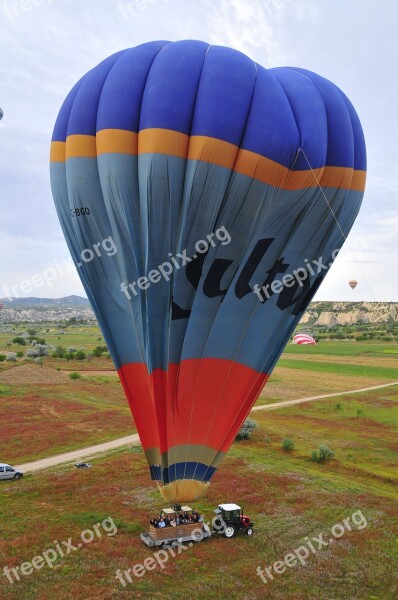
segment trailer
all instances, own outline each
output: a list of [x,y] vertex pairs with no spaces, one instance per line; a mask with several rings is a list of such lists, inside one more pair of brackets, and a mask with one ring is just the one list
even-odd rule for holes
[[[169,525],[165,527],[156,527],[150,523],[149,531],[140,534],[140,538],[147,546],[152,547],[166,545],[176,545],[185,542],[199,542],[211,536],[210,528],[203,522],[203,517],[197,522],[187,522],[178,524],[173,526]],[[188,506],[176,506],[172,509],[168,508],[161,509],[160,518],[165,518],[175,522],[180,511],[185,515],[192,516],[193,510]]]

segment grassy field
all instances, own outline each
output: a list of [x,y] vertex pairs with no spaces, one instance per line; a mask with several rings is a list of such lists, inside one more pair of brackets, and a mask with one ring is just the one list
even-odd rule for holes
[[[153,554],[137,537],[161,505],[156,487],[150,482],[147,465],[140,448],[115,451],[92,460],[93,469],[80,471],[68,465],[27,476],[20,481],[0,484],[0,598],[7,600],[102,600],[140,598],[217,600],[222,598],[255,600],[264,598],[290,600],[396,600],[398,596],[398,386],[367,393],[339,397],[266,412],[252,413],[257,425],[250,441],[236,442],[214,478],[206,498],[197,505],[209,520],[213,509],[219,502],[238,502],[255,522],[255,537],[242,536],[229,540],[217,536],[169,558],[164,570],[158,567],[124,587],[116,577],[116,570],[131,568]],[[80,361],[44,357],[44,368],[24,360],[0,364],[0,405],[8,424],[1,432],[1,460],[17,464],[125,436],[135,431],[128,405],[110,359],[103,357]],[[288,346],[257,402],[262,404],[368,387],[398,380],[396,347],[390,343],[323,342],[315,347]],[[77,546],[82,532],[107,518],[111,516],[117,527],[117,535],[104,534],[69,554],[11,584],[3,573],[3,567],[16,567],[71,537]],[[268,567],[319,534],[330,540],[332,527],[360,510],[364,518],[361,529],[355,527],[309,557],[306,566],[298,564],[264,584],[257,574],[257,566]],[[46,332],[45,339],[55,345],[78,346],[89,351],[100,343],[98,329],[73,327],[62,336]],[[329,463],[321,464],[309,460],[313,450],[326,443],[336,455]],[[294,444],[293,452],[282,451],[282,440],[288,437]],[[70,381],[69,371],[78,371],[84,376],[78,381]],[[3,334],[0,346],[10,342]]]
[[26,385],[0,385],[0,404],[3,414],[7,415],[7,426],[2,429],[1,438],[1,460],[16,464],[88,446],[120,437],[135,432],[131,414],[120,383],[116,378],[102,378],[103,381],[82,379],[74,382],[69,380],[62,384]]
[[[118,529],[116,535],[96,537],[92,542],[56,561],[52,569],[47,566],[10,584],[4,575],[0,580],[1,598],[12,600],[54,599],[195,598],[201,600],[225,598],[254,600],[262,598],[295,600],[324,599],[393,600],[397,598],[398,536],[398,391],[392,388],[377,394],[363,394],[336,402],[331,400],[254,415],[258,425],[251,440],[236,443],[214,479],[206,499],[197,505],[209,520],[217,503],[231,501],[240,503],[255,522],[254,537],[241,536],[228,540],[217,536],[169,558],[163,571],[159,566],[124,587],[116,578],[116,569],[125,570],[153,555],[137,536],[160,506],[158,492],[148,479],[146,462],[141,451],[124,450],[94,460],[92,469],[80,472],[66,467],[26,477],[18,483],[3,483],[0,488],[0,517],[2,524],[0,543],[1,566],[15,567],[54,546],[54,542],[71,538],[74,546],[79,542],[81,533],[110,516]],[[256,573],[257,565],[265,568],[314,537],[330,540],[332,527],[349,517],[361,524],[324,547],[309,555],[306,566],[297,565],[264,584]],[[323,442],[329,443],[336,457],[327,464],[316,464],[309,459],[312,450]],[[282,451],[281,442],[285,436],[295,441],[295,449],[289,453]]]

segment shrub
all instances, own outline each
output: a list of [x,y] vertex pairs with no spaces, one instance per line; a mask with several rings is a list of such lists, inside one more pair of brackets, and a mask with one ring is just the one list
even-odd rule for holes
[[26,341],[23,337],[19,336],[12,338],[12,343],[17,344],[22,346],[26,346]]
[[86,353],[84,351],[80,350],[76,353],[75,358],[78,360],[84,360],[86,357]]
[[343,406],[342,403],[338,402],[335,407],[336,410],[339,411],[343,410]]
[[245,439],[245,440],[249,439],[252,432],[257,426],[257,425],[254,421],[249,418],[247,418],[242,425],[235,439],[239,441]]
[[103,352],[102,349],[102,347],[98,346],[92,351],[92,355],[95,357],[101,357]]
[[36,344],[35,348],[34,348],[38,353],[37,357],[38,356],[47,356],[48,354],[48,349],[47,345],[43,344]]
[[331,450],[327,445],[321,444],[318,449],[319,450],[314,450],[311,455],[311,460],[315,462],[322,463],[324,463],[333,458],[335,455],[334,451]]
[[65,357],[67,361],[72,360],[76,357],[75,356],[74,353],[72,353],[68,352],[65,356]]
[[75,380],[74,381],[82,378],[82,375],[80,373],[76,372],[71,372],[69,376],[71,380]]
[[35,358],[39,356],[39,352],[38,348],[33,348],[35,349],[28,349],[25,353],[25,357],[30,358]]
[[23,351],[18,351],[16,354],[17,358],[22,358],[24,355]]
[[55,350],[52,355],[55,358],[64,358],[66,353],[65,349],[63,346],[59,345],[55,347]]
[[34,359],[34,361],[35,363],[40,365],[41,366],[43,365],[43,361],[41,357],[38,357]]
[[294,448],[294,443],[291,439],[287,438],[286,438],[282,440],[282,448],[285,452],[289,452],[293,450]]
[[7,356],[6,360],[9,361],[16,361],[17,359],[16,353],[9,353]]
[[0,355],[0,362],[1,362],[5,361],[7,357],[5,356],[7,355],[1,354]]

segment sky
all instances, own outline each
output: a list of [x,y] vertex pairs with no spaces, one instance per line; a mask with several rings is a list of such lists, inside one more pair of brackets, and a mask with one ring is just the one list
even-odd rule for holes
[[[0,0],[0,105],[5,113],[0,125],[0,297],[15,296],[59,297],[74,294],[85,295],[77,274],[71,263],[52,199],[49,177],[49,145],[55,120],[65,96],[82,75],[113,52],[155,39],[196,39],[232,47],[243,52],[265,67],[296,66],[314,71],[334,82],[347,94],[357,111],[365,133],[368,158],[368,177],[363,205],[345,246],[316,295],[315,300],[398,301],[398,279],[395,275],[398,255],[398,176],[396,167],[398,128],[396,114],[398,83],[396,72],[398,49],[398,4],[390,0],[220,0]],[[356,279],[359,285],[353,292],[348,285],[348,279]]]

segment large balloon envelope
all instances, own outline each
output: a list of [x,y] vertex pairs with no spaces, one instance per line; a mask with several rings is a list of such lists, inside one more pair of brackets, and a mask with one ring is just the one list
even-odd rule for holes
[[300,68],[265,69],[240,52],[196,41],[156,41],[114,54],[89,72],[72,89],[61,108],[54,130],[51,154],[51,182],[55,202],[66,240],[122,381],[152,473],[167,501],[191,501],[202,495],[264,385],[303,312],[322,281],[356,218],[363,197],[366,164],[365,145],[360,122],[349,100],[332,82]]

